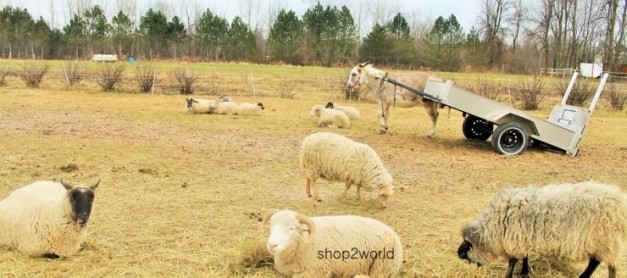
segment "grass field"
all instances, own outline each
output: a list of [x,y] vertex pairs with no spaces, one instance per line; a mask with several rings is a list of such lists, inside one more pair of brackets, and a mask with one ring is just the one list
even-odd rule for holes
[[[256,262],[270,258],[264,248],[267,233],[251,215],[272,208],[291,209],[310,216],[354,214],[376,218],[392,226],[402,238],[405,258],[402,277],[502,277],[507,267],[506,261],[497,261],[481,269],[457,259],[456,249],[461,242],[460,228],[480,212],[502,187],[581,181],[591,179],[627,186],[627,114],[623,111],[596,110],[586,130],[579,155],[575,158],[533,147],[517,157],[501,156],[492,151],[489,142],[466,141],[461,133],[462,117],[458,111],[441,110],[436,138],[425,137],[430,121],[422,108],[392,109],[389,134],[379,136],[375,102],[352,102],[362,113],[362,120],[352,122],[351,128],[331,130],[372,146],[381,157],[395,180],[396,191],[387,209],[379,209],[369,192],[359,203],[353,199],[343,201],[338,199],[344,187],[340,183],[321,181],[322,203],[307,198],[304,191],[305,178],[298,166],[298,153],[301,140],[313,132],[330,130],[318,127],[308,113],[312,105],[332,100],[345,104],[338,87],[349,69],[242,65],[196,64],[197,70],[217,73],[226,91],[237,102],[263,102],[267,109],[258,117],[189,114],[184,112],[184,96],[170,93],[150,94],[103,92],[92,86],[84,85],[72,90],[63,89],[57,72],[46,79],[40,89],[28,89],[15,77],[9,77],[6,86],[0,88],[0,196],[4,197],[14,189],[39,179],[90,183],[100,178],[87,240],[77,256],[55,260],[30,257],[0,246],[0,277],[280,277],[271,265]],[[574,277],[584,270],[586,264],[557,262],[544,258],[531,258],[534,277]],[[287,86],[293,87],[294,96],[280,99],[275,92]],[[253,73],[260,96],[253,98],[247,78]],[[607,268],[603,264],[594,277],[607,277]],[[619,273],[626,273],[627,253],[619,266]],[[545,109],[533,113],[545,118],[549,111]],[[175,65],[160,65],[164,70]]]

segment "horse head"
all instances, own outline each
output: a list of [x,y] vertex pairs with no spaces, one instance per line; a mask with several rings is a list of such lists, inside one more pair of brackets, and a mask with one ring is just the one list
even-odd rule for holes
[[349,77],[346,84],[346,88],[350,91],[358,90],[363,85],[367,85],[370,78],[380,79],[386,76],[388,74],[385,72],[374,68],[370,62],[365,62],[357,65],[352,68],[349,73]]

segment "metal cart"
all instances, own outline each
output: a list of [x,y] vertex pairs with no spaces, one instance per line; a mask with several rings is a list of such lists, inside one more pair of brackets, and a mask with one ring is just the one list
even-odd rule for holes
[[492,136],[491,145],[497,153],[508,155],[514,155],[522,153],[528,146],[530,142],[543,144],[564,152],[573,157],[577,155],[579,151],[578,146],[583,136],[583,132],[599,99],[604,86],[609,76],[608,72],[602,76],[589,108],[567,105],[566,102],[579,74],[575,72],[572,77],[560,104],[555,106],[547,120],[539,118],[522,111],[454,86],[452,81],[441,81],[433,79],[429,79],[423,91],[417,90],[395,80],[385,77],[383,80],[408,90],[423,97],[462,112],[465,119],[462,126],[463,135],[468,139],[486,140]]

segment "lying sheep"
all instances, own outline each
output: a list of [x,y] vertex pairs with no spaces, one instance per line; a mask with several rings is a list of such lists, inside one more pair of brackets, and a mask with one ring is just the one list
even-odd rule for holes
[[188,110],[188,112],[192,112],[193,114],[206,113],[211,113],[212,111],[212,107],[215,107],[215,100],[203,99],[186,98],[186,106]]
[[65,182],[39,181],[15,190],[0,202],[0,244],[5,245],[32,256],[44,256],[53,258],[70,256],[77,253],[87,234],[87,226],[92,208],[92,203],[95,197],[94,192],[99,182],[88,187],[80,186],[73,186]]
[[225,102],[218,101],[220,102],[215,102],[215,106],[213,107],[212,108],[212,113],[219,114],[229,114],[233,115],[237,114],[238,105],[236,103],[229,101],[223,101]]
[[312,197],[311,190],[315,200],[321,201],[316,185],[317,179],[321,177],[328,180],[345,182],[346,186],[341,198],[346,198],[347,193],[353,183],[357,186],[357,199],[360,200],[360,188],[378,188],[378,202],[382,207],[386,207],[389,196],[393,194],[393,179],[374,150],[368,145],[353,141],[344,136],[327,132],[319,132],[308,136],[302,141],[300,152],[300,165],[306,175],[306,192],[308,196]]
[[335,104],[332,102],[328,102],[325,108],[330,109],[334,109],[339,110],[345,113],[350,119],[354,120],[358,120],[360,117],[360,113],[356,108],[349,106],[344,106]]
[[237,106],[236,113],[238,115],[250,116],[251,115],[260,115],[261,111],[265,109],[264,105],[260,102],[256,104],[248,103],[242,103]]
[[263,225],[269,223],[270,230],[267,245],[268,252],[274,256],[275,269],[280,273],[289,277],[353,277],[357,275],[369,275],[373,277],[397,277],[403,261],[403,248],[399,237],[393,229],[385,224],[375,219],[352,215],[334,216],[310,217],[288,210],[271,210],[264,216]]
[[616,267],[620,262],[623,247],[627,238],[627,195],[617,186],[588,181],[574,184],[556,184],[543,187],[528,187],[502,190],[492,202],[489,208],[480,214],[478,218],[468,223],[463,229],[463,241],[458,250],[458,256],[462,259],[480,264],[496,257],[505,257],[510,261],[506,277],[512,277],[515,265],[519,259],[523,259],[522,275],[529,275],[528,256],[537,255],[572,261],[589,260],[588,268],[578,277],[589,277],[602,261],[608,265],[609,278],[616,277]]
[[350,120],[348,116],[343,112],[339,110],[332,109],[328,109],[321,105],[314,105],[310,111],[310,117],[319,117],[317,122],[319,127],[327,127],[350,128]]

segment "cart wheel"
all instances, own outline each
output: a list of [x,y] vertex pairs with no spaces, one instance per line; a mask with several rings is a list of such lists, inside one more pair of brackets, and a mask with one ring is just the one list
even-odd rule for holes
[[474,140],[486,140],[492,135],[493,127],[492,123],[480,118],[470,115],[468,115],[465,119],[462,126],[462,130],[464,135],[467,139]]
[[522,125],[516,122],[509,122],[499,126],[495,131],[492,137],[492,145],[495,151],[501,154],[510,155],[514,155],[522,153],[527,147],[529,143],[529,138],[525,130]]

